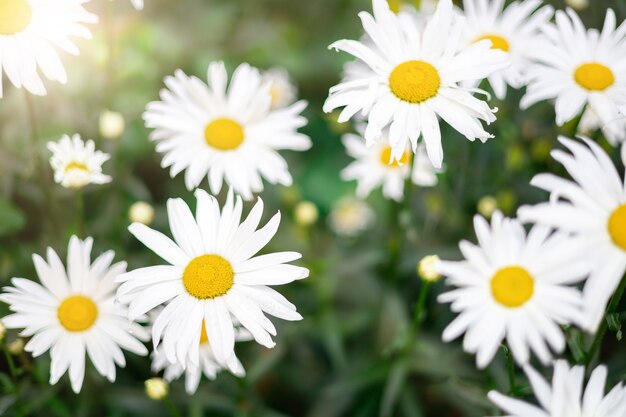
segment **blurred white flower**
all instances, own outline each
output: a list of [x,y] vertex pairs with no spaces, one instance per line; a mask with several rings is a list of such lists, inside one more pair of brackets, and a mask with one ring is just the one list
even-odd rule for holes
[[297,97],[298,90],[285,69],[276,67],[263,72],[262,75],[262,83],[269,83],[270,87],[269,92],[271,96],[271,109],[277,109],[282,108],[293,103]]
[[440,0],[436,10],[422,29],[416,22],[393,13],[385,0],[373,0],[373,16],[366,12],[359,13],[366,33],[375,45],[371,47],[362,42],[351,40],[341,40],[332,44],[331,48],[347,52],[368,65],[374,72],[332,87],[324,107],[325,113],[343,107],[338,122],[345,122],[360,112],[362,116],[367,116],[367,128],[364,133],[369,145],[382,136],[384,128],[389,127],[389,144],[392,148],[392,156],[396,161],[401,158],[410,142],[412,150],[416,151],[419,138],[423,136],[429,158],[435,167],[441,168],[443,157],[439,117],[470,140],[480,139],[484,141],[492,136],[482,128],[481,120],[490,123],[495,120],[494,111],[483,101],[472,95],[473,89],[462,88],[458,83],[482,79],[508,65],[506,52],[490,48],[491,44],[487,39],[462,48],[463,20],[454,12],[451,0]]
[[[15,87],[23,88],[36,95],[46,95],[46,90],[39,71],[49,80],[67,83],[67,75],[56,48],[73,55],[79,55],[79,48],[72,42],[71,37],[91,38],[91,33],[83,24],[97,22],[97,17],[85,10],[82,6],[88,0],[58,0],[52,1],[29,0],[1,0],[0,7],[0,68]],[[2,97],[2,83],[0,78],[0,97]]]
[[24,328],[19,335],[31,338],[24,348],[36,358],[49,350],[51,355],[50,384],[55,384],[68,369],[72,388],[77,393],[81,390],[85,369],[85,356],[88,355],[97,371],[111,382],[115,381],[116,366],[125,367],[125,360],[120,347],[140,355],[148,354],[146,348],[137,338],[144,340],[150,336],[139,324],[127,321],[127,307],[115,301],[116,277],[125,271],[127,263],[121,262],[111,265],[114,255],[113,251],[106,251],[92,263],[90,259],[93,241],[90,237],[83,241],[72,235],[68,248],[67,271],[53,248],[48,248],[46,261],[38,255],[33,255],[34,265],[42,285],[23,278],[12,278],[13,286],[5,287],[0,300],[8,304],[14,313],[2,318],[7,328]]
[[460,242],[459,246],[465,260],[457,262],[441,261],[438,265],[439,272],[447,278],[446,283],[457,288],[438,296],[440,303],[451,303],[451,310],[459,315],[443,331],[443,340],[449,342],[465,333],[463,344],[465,350],[476,355],[476,363],[479,368],[485,368],[491,361],[505,339],[517,364],[529,363],[531,350],[546,366],[552,358],[551,350],[560,354],[565,347],[565,337],[559,325],[570,324],[579,324],[583,322],[583,306],[581,294],[572,284],[583,280],[588,274],[590,267],[585,258],[563,249],[572,241],[567,233],[552,233],[549,227],[535,226],[528,234],[519,221],[503,217],[500,212],[494,212],[490,226],[484,218],[475,215],[474,222],[478,245],[465,241]]
[[138,10],[142,10],[144,7],[144,0],[130,0],[134,8]]
[[53,153],[50,159],[50,164],[54,171],[54,178],[56,182],[67,188],[79,189],[91,183],[96,184],[102,184],[110,182],[112,178],[102,173],[102,164],[110,158],[108,154],[95,150],[95,144],[93,140],[83,141],[80,135],[76,134],[71,137],[64,135],[59,142],[48,142],[47,148]]
[[329,226],[336,234],[349,237],[352,237],[357,235],[370,227],[375,219],[375,215],[372,209],[363,201],[352,198],[347,198],[339,201],[332,209],[328,218]]
[[309,226],[315,223],[319,217],[319,213],[318,209],[316,205],[309,201],[302,201],[297,204],[294,211],[295,215],[295,219],[296,223],[302,226]]
[[113,111],[106,110],[101,113],[99,119],[99,129],[101,136],[107,139],[118,139],[123,134],[125,127],[125,123],[123,115],[121,113]]
[[167,382],[162,378],[154,377],[149,379],[144,382],[146,394],[148,395],[148,397],[154,400],[159,401],[167,396],[169,392],[169,386]]
[[141,223],[145,225],[151,224],[154,219],[155,213],[154,208],[149,203],[142,201],[134,202],[129,209],[129,220],[132,222]]
[[[543,29],[545,36],[543,42],[537,42],[532,51],[534,58],[537,62],[529,67],[527,92],[519,105],[524,109],[542,100],[555,100],[556,123],[560,126],[581,114],[586,106],[590,113],[587,117],[595,117],[600,120],[591,124],[602,128],[608,140],[614,144],[626,139],[626,119],[618,108],[626,106],[626,46],[623,36],[626,31],[626,21],[616,28],[616,17],[612,9],[607,10],[603,28],[600,33],[595,29],[586,29],[578,16],[572,9],[556,11],[556,24],[545,25]],[[590,127],[589,120],[583,127]]]
[[227,91],[227,73],[222,61],[209,64],[208,76],[209,86],[196,77],[190,77],[179,70],[172,76],[166,77],[165,82],[168,88],[161,91],[161,101],[149,103],[143,117],[147,127],[155,129],[150,138],[157,142],[156,150],[163,154],[162,167],[170,167],[170,174],[173,178],[185,169],[185,184],[189,190],[195,189],[207,176],[212,194],[219,194],[224,181],[246,200],[252,199],[254,193],[263,191],[263,179],[273,184],[291,185],[292,181],[286,162],[277,151],[283,149],[303,151],[311,147],[310,138],[296,130],[306,124],[306,119],[300,114],[306,106],[306,102],[300,101],[290,106],[276,110],[270,110],[271,97],[269,93],[270,84],[263,84],[258,70],[246,64],[241,64],[235,71]]

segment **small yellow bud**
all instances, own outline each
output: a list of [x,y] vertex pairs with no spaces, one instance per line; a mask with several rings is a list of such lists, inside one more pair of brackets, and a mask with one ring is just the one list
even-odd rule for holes
[[100,114],[99,121],[99,129],[100,133],[104,138],[112,140],[117,139],[123,134],[125,127],[125,122],[122,113],[106,110]]
[[154,219],[155,213],[154,209],[148,202],[139,201],[131,205],[129,209],[129,220],[132,222],[136,222],[141,223],[147,225],[151,224]]
[[5,336],[6,332],[6,327],[2,321],[0,319],[0,342],[2,342]]
[[9,343],[7,347],[9,352],[14,355],[17,355],[23,352],[24,348],[24,341],[22,338],[18,338],[16,339],[10,343]]
[[146,393],[148,397],[154,400],[161,400],[168,395],[169,391],[169,386],[167,382],[162,378],[158,377],[154,377],[145,381],[145,387]]
[[498,204],[496,198],[492,196],[485,196],[480,199],[478,203],[477,208],[478,213],[486,218],[490,218],[494,212],[498,209]]
[[312,202],[308,201],[302,201],[296,205],[295,210],[295,221],[300,225],[305,226],[309,226],[313,224],[318,220],[319,214],[317,207]]
[[565,2],[567,6],[577,10],[581,10],[586,9],[589,5],[589,0],[565,0]]
[[421,259],[418,264],[418,273],[421,278],[425,281],[430,282],[434,282],[438,281],[441,277],[441,275],[438,271],[438,265],[441,260],[437,255],[429,255]]

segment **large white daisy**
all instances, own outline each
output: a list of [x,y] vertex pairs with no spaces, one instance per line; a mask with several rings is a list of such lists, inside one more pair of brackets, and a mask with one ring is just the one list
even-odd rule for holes
[[[2,70],[13,85],[18,88],[23,87],[30,92],[37,95],[45,95],[46,91],[39,70],[49,80],[67,83],[67,75],[57,51],[59,49],[74,55],[79,55],[79,48],[69,39],[74,36],[90,39],[92,34],[83,24],[97,22],[97,17],[84,9],[82,5],[89,0],[0,0],[0,81]],[[0,82],[0,97],[2,97],[2,86]]]
[[626,21],[617,28],[614,11],[608,8],[601,33],[595,29],[586,29],[578,16],[571,8],[566,11],[556,11],[556,24],[545,25],[543,29],[546,38],[541,42],[537,42],[531,50],[537,63],[529,68],[527,94],[522,98],[521,107],[526,108],[542,100],[555,99],[556,123],[562,125],[580,115],[586,105],[593,115],[599,119],[607,138],[614,143],[626,139],[626,120],[623,113],[619,113],[619,106],[626,106]]
[[[385,134],[373,147],[367,147],[363,136],[355,134],[347,134],[343,136],[342,141],[349,155],[356,159],[341,172],[341,178],[347,181],[357,180],[357,197],[366,198],[374,188],[382,185],[382,192],[385,197],[400,202],[404,196],[405,180],[410,177],[414,184],[422,186],[434,186],[437,182],[437,173],[441,170],[436,170],[432,165],[426,154],[425,146],[420,143],[414,156],[408,147],[398,163],[391,158],[392,149],[388,144]],[[365,128],[361,126],[356,127],[362,134]]]
[[626,187],[610,158],[600,146],[588,139],[584,139],[585,144],[562,137],[558,140],[567,147],[569,153],[556,149],[552,153],[553,158],[563,165],[574,181],[567,180],[552,174],[540,174],[534,177],[531,184],[550,192],[552,201],[519,208],[518,214],[521,220],[554,227],[577,236],[568,246],[568,250],[579,256],[594,261],[594,267],[584,286],[585,305],[588,315],[587,328],[592,331],[596,330],[602,319],[608,302],[621,281],[626,269]]
[[280,221],[279,212],[262,228],[257,230],[264,206],[260,199],[245,220],[241,223],[242,203],[240,196],[235,200],[231,189],[221,213],[216,199],[199,188],[196,192],[197,203],[195,219],[190,209],[181,199],[170,199],[167,204],[170,227],[174,240],[137,222],[128,227],[132,234],[169,264],[142,268],[126,273],[117,279],[123,283],[118,290],[118,297],[124,302],[129,301],[129,318],[134,319],[164,303],[168,303],[158,315],[152,329],[153,342],[156,350],[162,338],[164,352],[170,362],[178,362],[184,367],[188,359],[196,362],[203,319],[216,361],[225,365],[233,353],[235,340],[234,321],[249,330],[257,342],[270,348],[275,345],[271,336],[276,334],[276,329],[264,313],[287,320],[298,320],[302,318],[296,311],[296,307],[269,286],[285,284],[308,276],[308,269],[288,264],[302,256],[297,252],[281,252],[255,256],[271,239],[276,232]]
[[102,164],[110,159],[110,155],[95,149],[95,144],[93,140],[83,141],[79,135],[75,134],[71,138],[66,134],[57,142],[49,142],[47,146],[52,153],[50,160],[50,164],[54,171],[54,178],[56,182],[67,188],[79,189],[91,183],[96,184],[103,184],[111,181],[111,177],[102,173]]
[[511,417],[548,417],[565,416],[588,417],[626,417],[626,387],[621,383],[617,384],[605,395],[605,387],[608,372],[606,366],[599,366],[594,369],[586,385],[584,384],[585,370],[583,366],[575,366],[570,368],[566,361],[560,360],[555,363],[553,377],[551,386],[536,370],[526,365],[525,370],[539,405],[535,405],[516,398],[512,398],[492,390],[488,395],[490,400]]
[[458,288],[438,296],[440,302],[451,303],[451,309],[459,314],[443,333],[443,341],[450,341],[465,333],[463,344],[465,350],[476,355],[477,366],[482,368],[489,364],[502,341],[506,339],[515,360],[520,364],[528,363],[531,350],[546,365],[551,359],[550,349],[559,353],[565,348],[565,337],[558,325],[579,323],[582,319],[582,297],[577,289],[567,285],[584,279],[589,270],[589,266],[569,251],[569,236],[559,233],[552,233],[549,227],[536,226],[527,234],[519,221],[503,217],[498,211],[493,214],[490,227],[484,218],[476,215],[474,223],[478,246],[463,240],[459,246],[465,260],[458,262],[441,261],[438,265],[439,272],[448,278],[447,283]]
[[34,265],[42,285],[23,278],[12,278],[12,287],[4,287],[4,294],[0,296],[0,300],[8,304],[14,313],[3,318],[3,323],[9,328],[23,328],[21,336],[32,337],[24,348],[36,357],[49,350],[51,357],[50,384],[55,384],[68,369],[72,388],[79,393],[83,382],[85,367],[85,354],[87,354],[98,372],[113,383],[116,375],[115,365],[125,367],[125,359],[120,347],[141,355],[147,354],[147,349],[137,338],[146,340],[150,334],[136,323],[128,321],[126,306],[115,302],[116,277],[126,271],[126,262],[121,262],[111,265],[114,255],[114,251],[106,251],[91,264],[90,257],[93,241],[90,237],[82,241],[73,235],[69,243],[67,265],[67,272],[55,251],[49,247],[47,251],[47,262],[38,255],[33,255]]
[[149,103],[144,116],[147,127],[155,129],[150,138],[157,142],[156,150],[164,155],[161,166],[170,168],[171,177],[185,170],[185,183],[189,190],[197,187],[204,177],[208,177],[210,187],[213,194],[218,194],[224,180],[239,194],[250,200],[254,192],[263,191],[262,178],[273,184],[291,185],[292,181],[286,162],[276,150],[287,149],[303,151],[311,147],[311,141],[307,136],[296,131],[307,123],[300,114],[306,106],[304,100],[277,110],[270,110],[271,100],[270,83],[264,83],[258,70],[244,63],[237,68],[227,89],[227,75],[223,62],[209,64],[208,74],[209,86],[197,78],[188,76],[179,70],[172,76],[166,77],[165,82],[168,88],[161,91],[161,101]]
[[429,158],[435,167],[441,168],[443,156],[438,116],[470,140],[480,139],[484,141],[492,136],[482,128],[481,119],[489,123],[495,120],[494,111],[483,101],[473,96],[471,91],[460,86],[460,82],[480,80],[507,66],[507,53],[491,48],[491,42],[484,40],[462,48],[462,35],[465,21],[453,12],[451,0],[440,0],[436,11],[423,28],[410,19],[403,19],[390,10],[385,0],[373,0],[373,16],[366,12],[359,13],[366,33],[375,46],[371,48],[362,42],[351,40],[340,40],[329,47],[347,52],[368,65],[374,73],[333,86],[323,109],[327,112],[344,106],[338,120],[344,123],[359,112],[367,118],[366,139],[371,143],[381,136],[384,128],[389,126],[389,141],[394,159],[399,160],[410,142],[416,152],[418,139],[423,135]]
[[521,88],[525,81],[523,75],[525,71],[531,63],[530,54],[540,42],[540,29],[549,21],[553,14],[553,9],[550,5],[539,8],[542,4],[542,0],[526,0],[512,2],[503,10],[504,0],[463,0],[464,12],[467,22],[465,36],[468,43],[474,43],[480,40],[487,39],[492,42],[492,48],[501,50],[508,53],[510,64],[507,68],[490,74],[487,78],[495,94],[500,100],[506,96],[507,85],[516,88]]

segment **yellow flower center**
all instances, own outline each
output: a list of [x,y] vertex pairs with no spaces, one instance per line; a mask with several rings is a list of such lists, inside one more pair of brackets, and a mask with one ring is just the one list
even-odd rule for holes
[[574,77],[576,82],[582,87],[591,91],[602,91],[613,85],[615,80],[614,75],[611,69],[605,65],[595,62],[590,62],[581,65],[575,70]]
[[412,103],[421,103],[431,98],[437,94],[441,83],[440,77],[435,67],[427,62],[416,60],[405,62],[397,66],[391,73],[389,77],[389,84],[391,91],[400,99]]
[[507,39],[499,35],[493,34],[486,34],[476,39],[476,42],[486,39],[491,40],[492,44],[491,49],[498,49],[509,53],[510,47],[509,43]]
[[62,326],[67,330],[73,332],[80,332],[89,329],[95,322],[98,316],[98,310],[96,305],[90,298],[80,295],[75,295],[67,298],[59,305],[57,315]]
[[203,318],[202,323],[200,339],[200,343],[201,345],[209,342],[208,336],[206,330],[205,324],[205,320]]
[[626,204],[623,204],[616,209],[611,215],[609,219],[608,224],[609,234],[614,244],[621,248],[621,249],[626,250]]
[[410,163],[412,158],[412,154],[405,151],[400,158],[399,162],[395,160],[390,163],[390,161],[392,150],[391,146],[386,146],[380,153],[380,161],[384,166],[399,167],[401,163],[403,165]]
[[72,161],[66,165],[65,170],[66,173],[70,171],[71,170],[76,169],[84,171],[88,171],[88,168],[84,163]]
[[197,257],[190,262],[185,269],[183,275],[183,283],[188,293],[199,299],[203,299],[214,298],[225,295],[233,285],[234,272],[230,263],[225,259],[218,255],[211,254]]
[[512,308],[520,307],[528,301],[532,296],[534,292],[534,282],[533,278],[526,269],[518,266],[510,266],[498,270],[491,279],[491,289],[494,299],[499,303],[507,307]]
[[29,3],[25,0],[0,0],[0,35],[13,35],[22,31],[28,26],[31,21],[32,15],[32,11]]
[[223,151],[233,150],[240,146],[244,139],[244,129],[239,123],[229,118],[218,118],[208,124],[205,129],[205,140],[208,145],[216,149]]

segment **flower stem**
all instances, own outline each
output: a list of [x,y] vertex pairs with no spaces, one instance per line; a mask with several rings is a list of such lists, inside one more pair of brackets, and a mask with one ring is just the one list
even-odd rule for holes
[[426,302],[428,293],[430,286],[430,282],[423,281],[418,298],[414,313],[413,322],[413,328],[415,333],[417,333],[423,322],[426,317]]
[[517,389],[515,381],[515,365],[513,357],[510,350],[507,346],[503,344],[502,346],[504,351],[506,355],[508,376],[510,388],[509,393],[512,396],[516,396]]
[[179,411],[174,403],[171,399],[169,395],[167,395],[163,398],[163,402],[172,417],[182,417],[182,415]]
[[85,230],[84,207],[84,194],[82,190],[76,190],[76,233],[78,237],[84,238],[85,234]]

